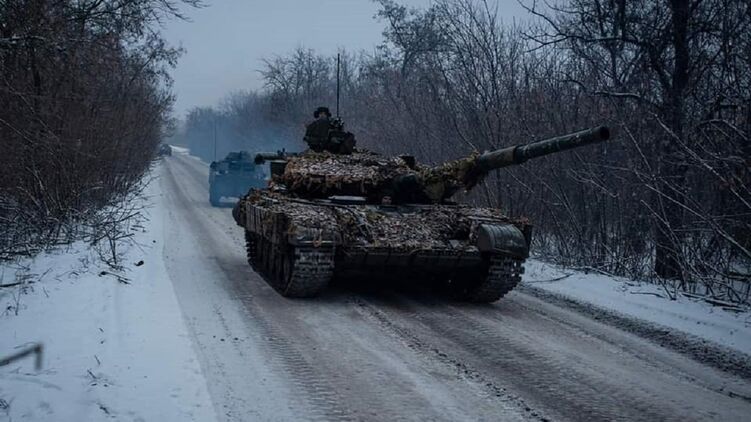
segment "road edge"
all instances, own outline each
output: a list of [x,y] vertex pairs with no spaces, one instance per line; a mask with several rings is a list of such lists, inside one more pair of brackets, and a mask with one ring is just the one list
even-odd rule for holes
[[686,356],[700,363],[740,377],[746,380],[751,380],[751,356],[714,342],[670,327],[636,318],[589,303],[521,283],[515,290],[552,304],[586,315],[597,321],[653,342],[660,346]]

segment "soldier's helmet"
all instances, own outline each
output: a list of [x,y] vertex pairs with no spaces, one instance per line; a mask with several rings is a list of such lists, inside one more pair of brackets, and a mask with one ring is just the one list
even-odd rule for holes
[[332,115],[328,107],[321,106],[316,109],[313,114],[316,119],[322,114],[325,114],[327,118],[328,117],[330,118]]

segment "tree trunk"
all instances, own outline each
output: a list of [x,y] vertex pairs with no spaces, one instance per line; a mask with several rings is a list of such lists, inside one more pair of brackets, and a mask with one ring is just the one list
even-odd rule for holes
[[685,189],[686,168],[685,161],[678,156],[677,142],[685,142],[685,98],[690,76],[688,35],[690,12],[688,0],[670,0],[672,15],[672,44],[675,52],[670,85],[663,120],[671,131],[662,140],[660,147],[659,179],[661,194],[658,199],[663,220],[656,232],[656,249],[654,270],[657,276],[670,279],[683,278],[681,260],[681,248],[683,241],[682,229],[684,224],[682,198],[676,191],[681,192]]

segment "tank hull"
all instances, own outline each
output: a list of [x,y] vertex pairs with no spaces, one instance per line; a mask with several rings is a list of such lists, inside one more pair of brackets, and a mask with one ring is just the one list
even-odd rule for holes
[[[523,263],[527,256],[532,227],[524,220],[513,220],[503,215],[500,210],[459,205],[373,205],[320,199],[303,200],[267,191],[255,190],[241,200],[232,212],[237,224],[245,228],[250,263],[280,292],[289,296],[311,296],[319,293],[332,277],[352,283],[365,278],[401,278],[405,280],[428,280],[442,286],[451,284],[459,290],[466,290],[495,277],[503,280],[490,280],[502,286],[492,292],[467,299],[482,302],[497,300],[518,283]],[[320,260],[327,274],[319,289],[305,288],[305,294],[296,294],[295,287],[288,284],[290,275],[283,272],[291,257],[295,257],[310,269]]]

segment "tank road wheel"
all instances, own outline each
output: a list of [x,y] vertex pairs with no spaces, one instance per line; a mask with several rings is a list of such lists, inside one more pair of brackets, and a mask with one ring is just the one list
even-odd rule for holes
[[246,232],[246,249],[248,262],[255,271],[267,278],[271,267],[270,264],[271,255],[271,243],[266,239],[254,233]]
[[456,294],[459,299],[471,302],[482,303],[490,303],[498,300],[513,289],[521,280],[521,275],[523,272],[523,260],[500,256],[491,256],[489,265],[487,270],[471,275],[469,279],[457,286]]
[[333,275],[334,263],[333,248],[297,247],[290,246],[283,250],[266,239],[260,236],[246,231],[246,246],[248,261],[252,268],[263,276],[269,285],[286,297],[294,297],[299,298],[315,296],[326,288]]
[[306,247],[289,247],[286,253],[278,254],[277,267],[277,289],[283,296],[301,298],[315,296],[326,288],[333,275],[334,265],[333,248],[305,246]]

